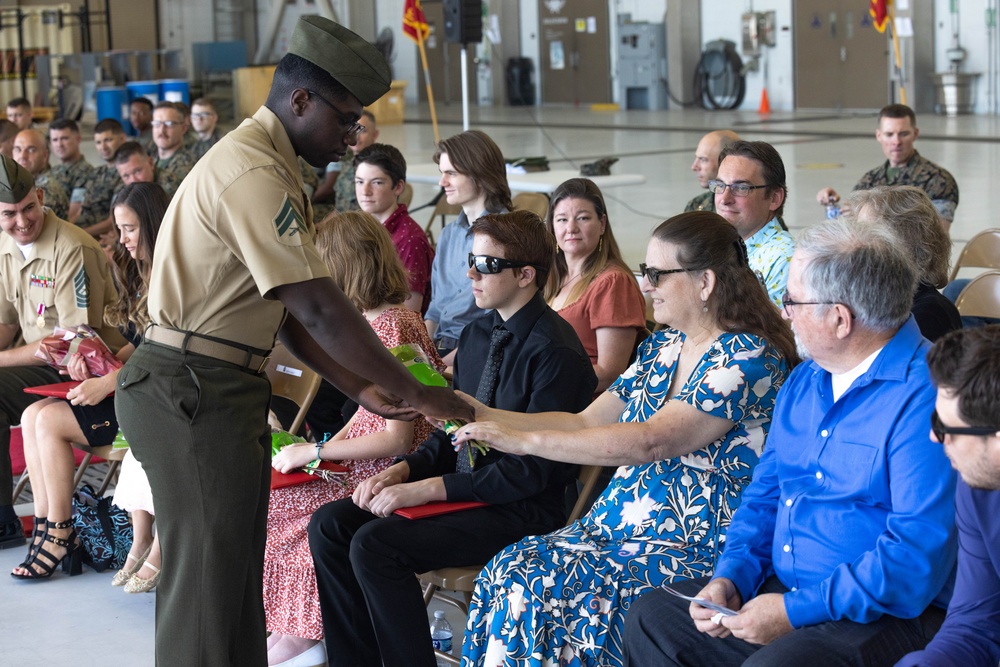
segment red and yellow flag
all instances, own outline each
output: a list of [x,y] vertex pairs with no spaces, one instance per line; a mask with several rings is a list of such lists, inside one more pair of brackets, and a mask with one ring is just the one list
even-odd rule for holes
[[404,7],[403,28],[403,32],[414,41],[422,41],[427,39],[430,30],[420,4],[420,0],[406,0]]
[[869,12],[873,19],[874,26],[880,33],[884,33],[888,21],[889,5],[892,0],[870,0]]

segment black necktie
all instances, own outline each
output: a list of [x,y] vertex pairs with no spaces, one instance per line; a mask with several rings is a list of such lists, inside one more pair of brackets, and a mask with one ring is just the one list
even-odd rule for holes
[[[509,331],[499,326],[494,328],[492,332],[489,352],[476,393],[475,398],[488,406],[493,406],[499,373],[503,358],[504,347],[514,335]],[[467,445],[458,453],[457,472],[470,472],[474,469],[470,459],[468,446]],[[477,450],[471,450],[474,460]]]

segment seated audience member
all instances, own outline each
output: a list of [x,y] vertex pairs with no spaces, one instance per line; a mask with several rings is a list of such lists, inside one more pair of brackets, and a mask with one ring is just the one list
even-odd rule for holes
[[23,97],[19,97],[11,100],[7,103],[6,114],[8,120],[16,125],[19,131],[33,127],[33,113],[32,106],[29,100]]
[[217,126],[218,120],[218,114],[214,104],[210,99],[203,97],[193,101],[190,115],[192,127],[197,136],[197,140],[193,147],[193,152],[198,160],[224,135]]
[[513,207],[506,177],[506,164],[499,148],[487,134],[472,129],[439,142],[434,158],[441,173],[440,185],[449,204],[463,207],[459,217],[444,227],[438,240],[432,271],[431,301],[425,315],[425,323],[445,363],[453,366],[457,345],[462,329],[480,314],[464,271],[465,259],[472,250],[472,223],[484,214],[507,212]]
[[[19,423],[24,409],[42,397],[22,392],[23,388],[65,381],[58,372],[34,356],[40,339],[52,333],[54,326],[71,327],[86,323],[94,328],[113,351],[120,349],[124,342],[117,330],[103,323],[105,307],[118,301],[108,264],[97,242],[84,231],[58,218],[53,211],[43,209],[41,192],[29,171],[5,156],[0,156],[0,269],[0,342],[0,508],[0,548],[15,547],[24,543],[23,529],[12,508],[13,482],[9,452],[10,426]],[[20,337],[25,344],[10,347]]]
[[597,393],[603,392],[628,367],[638,337],[645,333],[645,302],[635,278],[624,262],[610,226],[602,193],[591,180],[575,177],[563,183],[553,192],[547,216],[547,226],[554,236],[558,247],[554,269],[550,274],[545,291],[547,303],[573,326],[590,358],[598,378]]
[[359,206],[355,191],[355,174],[354,158],[366,148],[377,141],[379,133],[374,115],[369,110],[364,110],[358,122],[363,128],[355,137],[356,145],[350,147],[339,162],[332,162],[327,165],[324,178],[313,194],[313,200],[316,205],[317,219],[333,211],[359,210]]
[[[868,189],[878,186],[913,185],[926,192],[944,222],[945,230],[949,228],[959,201],[959,193],[956,181],[948,171],[920,155],[915,149],[915,142],[919,134],[914,111],[904,104],[890,104],[880,109],[875,136],[886,159],[883,164],[865,173],[854,187],[855,191]],[[816,200],[822,205],[840,202],[840,196],[832,187],[825,187],[817,193]],[[850,213],[850,202],[844,202],[842,213]]]
[[[442,567],[482,564],[504,546],[529,534],[549,531],[565,523],[564,492],[574,475],[574,467],[540,458],[464,448],[457,453],[447,433],[438,429],[413,453],[357,486],[352,498],[333,502],[317,510],[309,526],[309,543],[314,558],[328,654],[339,664],[433,667],[435,660],[430,642],[426,608],[415,574]],[[597,378],[573,329],[544,303],[540,292],[551,266],[555,243],[541,221],[530,211],[481,216],[473,225],[474,242],[466,265],[477,305],[488,312],[468,325],[462,333],[454,371],[454,387],[474,393],[486,404],[523,412],[582,409],[590,401]],[[484,501],[488,506],[414,520],[393,514],[393,510],[444,501]]]
[[[298,162],[300,172],[303,182],[304,193],[311,199],[319,183],[318,176],[315,169],[303,158],[299,155]],[[314,209],[314,220],[319,220],[320,218],[315,217],[315,207]]]
[[923,336],[933,342],[948,332],[962,327],[961,317],[955,305],[937,290],[947,284],[952,244],[930,199],[924,191],[914,186],[877,186],[871,189],[853,191],[847,198],[852,215],[861,221],[883,223],[896,234],[904,250],[914,262],[918,270],[918,282],[911,311]]
[[695,152],[695,158],[690,169],[696,174],[700,187],[707,191],[691,199],[684,208],[685,212],[692,211],[703,211],[715,212],[714,193],[708,189],[710,181],[717,179],[720,155],[721,151],[740,139],[736,133],[730,130],[717,130],[704,135],[699,142]]
[[[325,664],[322,619],[306,528],[314,511],[326,503],[349,497],[359,483],[391,466],[394,458],[410,453],[429,436],[432,428],[426,420],[407,421],[387,420],[360,407],[346,426],[323,444],[305,443],[288,445],[273,458],[272,467],[282,472],[293,472],[316,458],[339,461],[350,469],[345,479],[315,482],[271,490],[264,569],[264,604],[267,617],[269,663],[275,666],[297,658],[299,665]],[[316,246],[336,283],[364,314],[387,348],[413,343],[426,352],[439,371],[444,369],[418,313],[403,306],[409,291],[406,273],[386,230],[370,215],[360,212],[345,212],[329,218],[317,235]]]
[[94,139],[95,147],[102,163],[92,168],[89,178],[85,185],[85,196],[80,216],[77,220],[77,225],[83,227],[93,236],[112,246],[117,242],[117,234],[113,229],[113,221],[110,215],[112,197],[123,185],[114,161],[115,153],[126,140],[124,129],[117,120],[108,118],[98,122],[94,129]]
[[163,187],[169,194],[174,192],[196,162],[196,157],[190,149],[184,147],[184,139],[188,126],[184,111],[173,102],[159,102],[154,108],[151,126],[153,130],[153,140],[156,147],[155,160],[156,169],[164,183]]
[[426,313],[431,297],[431,270],[434,257],[434,252],[422,227],[409,216],[406,205],[397,201],[405,186],[406,162],[401,153],[393,146],[376,143],[357,153],[354,163],[356,198],[361,210],[374,216],[389,232],[409,277],[410,293],[405,305],[412,310]]
[[931,349],[927,360],[931,376],[937,388],[937,400],[930,430],[959,474],[956,492],[956,518],[959,551],[956,583],[944,624],[925,650],[907,655],[896,667],[992,667],[1000,663],[1000,455],[1000,324],[946,334]]
[[19,132],[14,141],[13,153],[15,161],[30,172],[34,178],[35,186],[43,192],[43,205],[53,210],[57,217],[68,222],[70,202],[69,194],[52,174],[49,163],[49,150],[45,137],[40,131],[33,129],[27,129]]
[[746,244],[751,268],[762,280],[773,302],[778,306],[787,283],[788,267],[794,247],[792,238],[779,222],[787,195],[785,168],[779,154],[770,144],[761,141],[753,142],[740,140],[732,144],[721,153],[717,179],[709,182],[709,188],[715,195],[716,211],[736,228]]
[[657,590],[638,600],[625,620],[626,665],[770,666],[775,665],[885,665],[926,644],[944,612],[931,604],[943,589],[955,564],[954,476],[940,447],[930,441],[928,427],[935,400],[925,358],[929,347],[909,313],[918,273],[893,234],[884,228],[840,219],[812,227],[798,239],[790,269],[784,305],[804,361],[791,374],[778,395],[767,445],[728,530],[724,549],[712,576],[677,584],[672,588],[737,612],[730,616]]
[[[42,398],[26,407],[21,417],[25,459],[30,476],[34,503],[34,533],[25,561],[11,572],[13,577],[23,579],[49,578],[61,561],[71,575],[80,574],[82,549],[71,520],[74,471],[73,443],[84,443],[94,447],[110,445],[119,431],[114,406],[114,391],[118,374],[117,370],[100,377],[92,377],[81,354],[74,354],[68,365],[70,378],[83,382],[68,393],[66,399]],[[114,281],[121,299],[106,309],[105,322],[118,328],[128,341],[116,354],[123,361],[129,357],[139,342],[141,329],[148,323],[144,298],[135,296],[146,293],[152,251],[160,221],[168,203],[166,195],[156,185],[136,184],[123,190],[116,201],[115,218],[122,235],[113,270]],[[150,545],[152,536],[145,537],[143,517],[135,517],[137,533],[128,557],[137,561]],[[116,491],[128,485],[129,469],[124,466]]]
[[476,422],[458,431],[457,444],[471,437],[501,451],[577,463],[622,466],[586,516],[576,523],[547,535],[528,537],[501,551],[481,573],[476,583],[463,652],[466,665],[519,665],[525,655],[545,664],[621,665],[621,631],[630,606],[639,597],[669,581],[711,573],[723,543],[724,533],[763,449],[777,391],[796,359],[793,335],[748,267],[745,250],[736,231],[716,214],[691,211],[666,220],[653,233],[643,266],[642,288],[652,296],[657,321],[669,325],[641,344],[636,363],[582,413],[520,414],[477,406]]
[[152,101],[144,97],[137,97],[131,100],[129,107],[129,120],[133,131],[130,136],[130,140],[137,141],[150,155],[156,152],[156,146],[153,140],[153,133],[152,124],[154,106]]
[[80,217],[86,193],[86,185],[90,178],[93,168],[80,151],[81,134],[77,123],[70,119],[60,118],[49,124],[49,138],[52,151],[60,161],[52,170],[52,177],[60,182],[66,192],[70,194],[69,216],[67,220],[82,227],[87,225],[81,224]]
[[5,118],[0,120],[0,155],[4,155],[13,159],[13,145],[14,139],[19,130],[15,124]]
[[124,186],[136,182],[154,182],[161,186],[168,195],[172,197],[180,183],[178,180],[166,177],[164,173],[155,166],[155,161],[137,142],[129,141],[122,144],[116,152],[114,158],[116,169]]

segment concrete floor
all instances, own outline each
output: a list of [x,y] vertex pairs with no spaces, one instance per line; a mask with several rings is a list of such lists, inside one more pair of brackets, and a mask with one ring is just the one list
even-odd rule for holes
[[[824,219],[824,211],[813,199],[818,189],[828,184],[845,193],[864,172],[884,160],[874,137],[874,115],[779,113],[766,117],[747,112],[666,111],[593,112],[583,108],[520,108],[472,109],[471,126],[491,134],[508,157],[546,155],[554,168],[566,168],[606,156],[620,157],[613,172],[645,174],[646,184],[609,189],[606,193],[610,220],[628,263],[635,267],[643,258],[649,233],[657,223],[679,211],[700,190],[689,168],[700,136],[709,129],[732,128],[746,138],[774,143],[784,158],[790,195],[784,216],[793,232]],[[153,625],[155,593],[129,596],[110,586],[111,574],[88,571],[75,579],[59,575],[49,581],[24,583],[0,575],[0,625],[4,630],[0,667],[27,667],[68,662],[83,667],[90,665],[152,666]],[[969,116],[952,119],[928,115],[918,118],[921,135],[916,144],[921,154],[951,170],[963,193],[952,230],[956,256],[966,240],[982,229],[997,225],[992,216],[1000,207],[1000,188],[990,185],[994,168],[1000,173],[1000,117]],[[405,125],[382,126],[380,140],[398,146],[412,163],[429,161],[435,144],[427,110],[409,107]],[[461,108],[453,106],[438,109],[442,137],[461,131]],[[23,549],[0,551],[0,570],[10,570],[23,558]],[[416,183],[412,209],[430,199],[437,189]],[[443,605],[459,637],[464,622],[451,607]],[[93,163],[96,155],[91,142],[86,141],[85,153]],[[426,209],[413,216],[422,223],[430,216]]]

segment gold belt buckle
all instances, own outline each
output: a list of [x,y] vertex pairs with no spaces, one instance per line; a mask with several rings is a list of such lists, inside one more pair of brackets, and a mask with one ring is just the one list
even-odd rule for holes
[[263,373],[270,361],[270,356],[265,356],[259,366],[256,372],[258,374]]

